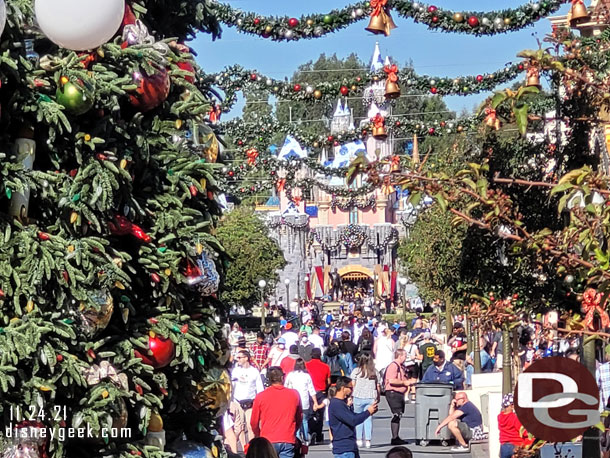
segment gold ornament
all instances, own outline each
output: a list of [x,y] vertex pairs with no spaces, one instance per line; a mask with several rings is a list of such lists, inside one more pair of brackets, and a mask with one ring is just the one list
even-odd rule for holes
[[315,22],[311,19],[307,19],[306,23],[308,26],[312,26],[314,23]]
[[573,1],[571,9],[568,16],[570,25],[572,27],[574,27],[581,23],[589,21],[591,19],[587,9],[582,0],[578,1]]
[[314,98],[316,99],[320,99],[322,96],[322,92],[319,90],[315,90],[314,93]]
[[509,18],[505,18],[504,20],[504,24],[508,26],[509,25],[511,24],[511,19]]
[[161,415],[157,412],[153,412],[150,417],[149,423],[148,426],[148,431],[151,432],[159,432],[163,430],[163,421]]
[[266,26],[264,30],[265,30],[265,33],[270,34],[273,30],[273,29],[270,25]]
[[460,23],[463,22],[464,18],[464,16],[460,13],[455,13],[453,16],[453,20],[456,22]]
[[111,294],[104,290],[101,290],[90,296],[91,301],[95,303],[98,307],[88,307],[83,303],[81,303],[82,323],[85,330],[89,335],[93,335],[105,329],[109,323],[113,313],[114,307],[113,298]]
[[232,395],[232,387],[230,375],[225,369],[217,367],[207,371],[204,379],[196,383],[193,398],[194,405],[200,409],[204,408],[216,411],[217,416],[223,415],[228,408]]

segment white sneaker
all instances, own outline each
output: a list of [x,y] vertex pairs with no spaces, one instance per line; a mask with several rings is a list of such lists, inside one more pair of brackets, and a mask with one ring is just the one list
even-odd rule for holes
[[451,447],[451,451],[454,452],[467,452],[469,451],[469,447],[465,447],[465,446],[460,445],[452,448]]
[[333,449],[333,446],[331,441],[328,445],[331,450]]
[[363,445],[363,441],[361,440],[357,440],[357,443],[358,447],[362,447]]
[[367,449],[371,448],[371,441],[369,440],[368,439],[365,443],[365,445]]

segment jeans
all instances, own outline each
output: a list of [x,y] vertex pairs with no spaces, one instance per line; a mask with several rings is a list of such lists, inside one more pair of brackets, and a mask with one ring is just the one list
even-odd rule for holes
[[295,454],[295,444],[289,443],[273,443],[272,445],[277,453],[279,458],[294,458]]
[[334,458],[359,458],[359,454],[355,452],[346,452],[344,453],[338,454],[334,454]]
[[513,444],[509,443],[503,443],[505,444],[501,444],[500,453],[500,458],[512,458],[515,447]]
[[472,379],[472,375],[474,372],[474,366],[470,365],[467,365],[465,369],[465,381],[464,383],[469,386],[473,385],[472,384],[471,379]]
[[303,411],[302,426],[300,432],[302,437],[300,437],[301,441],[304,442],[309,442],[309,421],[312,417],[313,415],[313,411],[311,407],[311,405],[308,409],[304,409]]
[[[363,437],[363,429],[364,431],[364,440],[370,441],[372,438],[372,417],[370,416],[362,423],[356,425],[356,436],[357,440],[361,440]],[[376,399],[368,399],[353,397],[354,413],[360,413],[365,411]]]

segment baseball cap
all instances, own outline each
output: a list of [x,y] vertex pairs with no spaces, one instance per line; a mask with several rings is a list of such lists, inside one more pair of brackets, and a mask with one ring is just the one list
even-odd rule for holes
[[284,344],[285,346],[286,342],[285,339],[281,337],[277,340],[278,345],[279,344]]
[[286,326],[287,322],[287,321],[283,319],[280,321],[280,325],[282,326]]
[[392,325],[392,328],[397,330],[398,328],[399,330],[400,326],[398,323],[396,323]]
[[453,329],[458,329],[462,328],[463,329],[464,327],[462,323],[461,322],[457,322],[455,323],[454,324]]
[[291,323],[288,323],[285,325],[285,329],[288,330],[292,329],[292,325]]
[[502,408],[506,408],[513,404],[514,404],[513,395],[514,394],[510,393],[505,395],[504,394],[502,401]]

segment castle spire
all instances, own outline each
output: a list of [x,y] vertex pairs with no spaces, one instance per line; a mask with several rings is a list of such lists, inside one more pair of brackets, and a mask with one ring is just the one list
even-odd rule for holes
[[371,61],[370,71],[375,72],[379,71],[384,68],[383,67],[384,61],[381,55],[380,49],[379,46],[379,42],[376,42],[374,52]]

